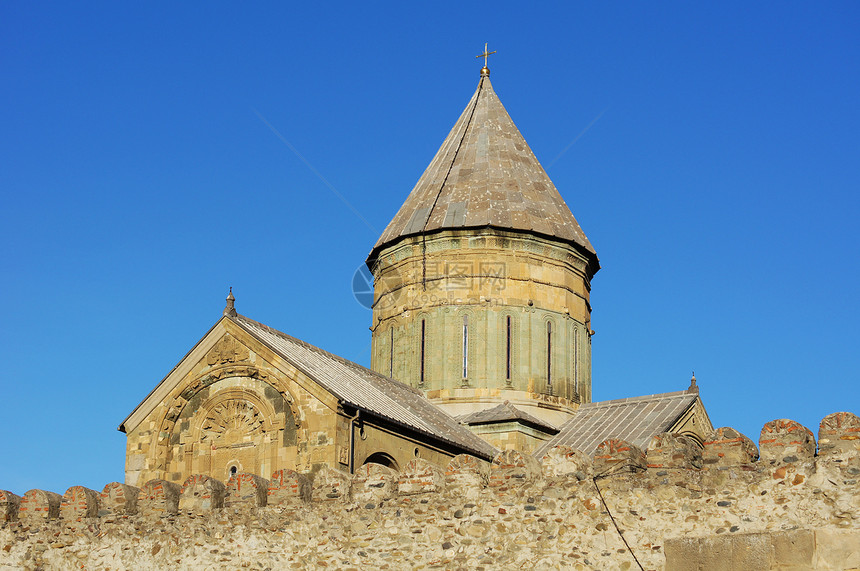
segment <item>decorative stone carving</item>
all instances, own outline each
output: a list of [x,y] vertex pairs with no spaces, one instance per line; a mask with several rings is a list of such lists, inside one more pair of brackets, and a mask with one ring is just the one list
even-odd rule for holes
[[229,444],[237,442],[245,436],[257,434],[263,430],[264,418],[247,400],[232,399],[219,403],[209,411],[203,422],[201,432],[201,441],[225,441]]
[[239,362],[249,359],[249,352],[246,347],[231,336],[227,334],[210,350],[207,356],[207,364],[212,365]]

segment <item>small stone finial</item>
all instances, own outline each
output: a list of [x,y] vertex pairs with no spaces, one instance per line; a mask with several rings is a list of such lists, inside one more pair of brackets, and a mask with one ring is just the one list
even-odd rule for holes
[[698,390],[697,382],[694,371],[692,373],[689,389],[688,387],[688,392],[694,392],[698,393],[699,389]]
[[232,293],[232,287],[230,287],[228,295],[226,299],[226,305],[223,314],[225,316],[234,317],[238,314],[235,309],[235,298]]
[[488,51],[488,45],[489,44],[485,43],[485,47],[483,53],[475,57],[478,58],[484,57],[484,65],[480,72],[480,77],[489,77],[490,73],[488,66],[488,56],[496,53],[495,50],[491,52]]

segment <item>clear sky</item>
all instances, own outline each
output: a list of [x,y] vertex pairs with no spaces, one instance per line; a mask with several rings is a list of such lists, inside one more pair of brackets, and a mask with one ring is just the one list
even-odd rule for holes
[[490,42],[493,87],[598,251],[602,268],[593,281],[593,398],[601,400],[686,389],[693,369],[714,426],[734,426],[756,441],[765,421],[792,417],[816,432],[821,417],[841,409],[860,413],[858,378],[860,160],[860,3],[797,3],[424,3],[2,3],[0,7],[0,212],[2,319],[0,323],[0,487],[20,494],[37,486],[60,493],[73,484],[97,488],[123,477],[125,436],[116,427],[221,315],[228,287],[233,285],[238,312],[368,366],[370,313],[351,295],[351,278],[432,157],[477,86],[483,42]]

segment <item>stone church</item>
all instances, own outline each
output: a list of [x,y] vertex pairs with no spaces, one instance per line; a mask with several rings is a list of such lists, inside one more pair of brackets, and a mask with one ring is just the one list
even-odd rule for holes
[[127,435],[126,484],[139,486],[154,477],[180,483],[192,474],[206,474],[224,481],[239,471],[267,477],[284,468],[312,474],[325,465],[349,472],[370,461],[398,469],[417,456],[441,465],[463,452],[490,462],[499,451],[514,448],[540,456],[553,445],[566,444],[590,454],[605,438],[616,437],[645,448],[652,435],[669,431],[688,435],[699,443],[713,429],[693,379],[687,391],[592,403],[590,288],[600,264],[594,248],[494,92],[485,64],[475,92],[435,156],[369,254],[366,263],[374,278],[371,369],[365,368],[237,313],[232,292],[220,319],[118,427]]

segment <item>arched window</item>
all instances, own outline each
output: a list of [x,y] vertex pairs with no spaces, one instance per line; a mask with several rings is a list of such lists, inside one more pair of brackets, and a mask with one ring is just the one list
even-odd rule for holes
[[394,327],[392,326],[389,331],[390,332],[389,337],[389,377],[393,379],[394,343]]
[[391,456],[383,452],[376,452],[367,457],[363,464],[374,463],[382,465],[393,469],[394,470],[399,471],[399,466],[395,459]]
[[420,376],[419,383],[423,385],[425,381],[425,352],[426,330],[426,323],[425,319],[421,319],[420,332],[419,354],[420,362]]
[[463,315],[462,336],[462,375],[463,379],[468,379],[468,346],[469,348],[468,315]]
[[548,387],[551,387],[552,383],[552,322],[547,321],[546,326],[546,352],[547,356],[546,361],[547,366],[546,375]]
[[510,383],[512,376],[512,319],[509,314],[506,318],[506,344],[505,348],[506,362],[505,366],[506,368],[506,380]]

